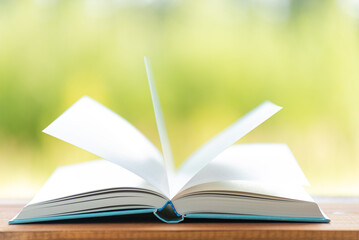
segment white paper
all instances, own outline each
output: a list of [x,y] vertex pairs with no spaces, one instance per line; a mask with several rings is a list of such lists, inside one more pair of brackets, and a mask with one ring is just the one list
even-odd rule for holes
[[309,183],[302,171],[295,158],[286,144],[276,143],[253,143],[249,144],[239,144],[231,146],[218,156],[200,171],[187,183],[183,189],[185,189],[199,184],[211,182],[233,180],[238,180],[276,184],[280,185],[285,184],[289,184],[292,186],[298,186],[309,185]]
[[255,197],[262,196],[266,196],[273,199],[284,199],[282,198],[304,201],[313,202],[313,200],[310,196],[305,190],[303,186],[293,185],[289,183],[283,182],[280,184],[268,182],[262,182],[239,180],[234,180],[230,181],[222,181],[200,184],[187,189],[177,194],[174,200],[193,194],[202,193],[213,193],[214,196],[217,193],[227,193],[250,196]]
[[83,149],[105,159],[113,162],[131,171],[144,179],[167,195],[169,193],[169,189],[164,165],[162,155],[156,147],[138,130],[132,125],[120,116],[92,99],[88,97],[82,97],[44,130],[43,132]]
[[95,160],[82,163],[59,167],[55,171],[36,195],[29,204],[33,204],[41,202],[88,192],[104,190],[108,189],[127,188],[148,189],[149,191],[158,192],[158,189],[146,183],[147,182],[135,174],[125,169],[118,165],[105,160]]
[[277,112],[282,108],[268,101],[266,101],[244,116],[238,120],[233,124],[213,138],[201,147],[190,156],[182,165],[178,171],[176,175],[176,191],[179,191],[189,180],[212,160],[229,147],[241,138],[258,126]]
[[156,119],[157,126],[159,134],[162,150],[165,162],[170,190],[170,193],[173,185],[174,165],[172,153],[168,136],[165,125],[165,123],[160,104],[159,98],[157,93],[150,63],[150,61],[144,56],[145,65],[149,84],[150,88],[153,105]]
[[240,214],[243,215],[277,216],[315,218],[323,218],[324,216],[320,209],[303,187],[290,185],[285,183],[279,184],[275,184],[259,182],[245,181],[223,181],[221,182],[215,182],[198,185],[179,193],[172,201],[176,208],[177,212],[181,214],[196,213]]

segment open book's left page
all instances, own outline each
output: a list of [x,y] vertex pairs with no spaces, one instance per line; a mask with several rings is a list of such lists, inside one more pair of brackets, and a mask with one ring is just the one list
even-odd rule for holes
[[127,121],[120,116],[99,103],[88,97],[82,97],[44,130],[43,131],[48,134],[74,145],[105,159],[113,162],[127,169],[141,177],[149,183],[159,189],[163,194],[168,195],[169,190],[166,172],[161,152],[138,130]]
[[117,189],[145,189],[145,190],[158,193],[158,189],[149,184],[143,179],[130,171],[125,169],[118,165],[105,160],[99,159],[75,164],[62,166],[57,168],[29,204],[36,204],[42,202],[50,201],[56,199],[63,199],[67,197],[75,196],[80,194]]
[[169,200],[166,196],[158,192],[158,189],[149,184],[143,179],[130,171],[114,163],[104,160],[94,160],[87,162],[59,167],[55,171],[36,195],[30,203],[26,205],[22,211],[16,216],[14,223],[43,221],[46,220],[56,220],[57,217],[66,216],[75,218],[77,217],[72,215],[86,214],[90,213],[92,214],[105,213],[109,211],[125,211],[130,212],[134,210],[147,210],[150,212],[163,206]]

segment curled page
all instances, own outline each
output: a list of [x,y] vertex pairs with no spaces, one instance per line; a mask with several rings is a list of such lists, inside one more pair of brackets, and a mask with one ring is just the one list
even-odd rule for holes
[[309,185],[309,183],[297,162],[295,158],[286,144],[278,143],[249,143],[245,144],[236,144],[228,148],[203,168],[185,185],[183,189],[204,183],[221,181],[238,180],[253,182],[260,182],[278,184],[289,184],[295,186]]
[[126,120],[106,107],[90,98],[85,96],[80,99],[45,129],[42,131],[48,134],[83,149],[100,157],[115,163],[127,169],[136,174],[157,188],[166,195],[170,194],[164,165],[162,155],[156,147],[138,130]]
[[244,116],[206,143],[192,154],[182,165],[178,171],[176,175],[176,191],[180,191],[192,177],[196,174],[212,160],[216,157],[226,149],[232,145],[241,138],[258,126],[277,112],[282,108],[268,101],[266,101]]
[[150,61],[144,56],[146,71],[150,88],[151,96],[155,114],[156,121],[160,139],[161,145],[166,167],[169,185],[170,193],[173,185],[174,166],[172,153],[168,136],[165,125],[165,123],[160,104],[159,98],[157,93],[150,63]]

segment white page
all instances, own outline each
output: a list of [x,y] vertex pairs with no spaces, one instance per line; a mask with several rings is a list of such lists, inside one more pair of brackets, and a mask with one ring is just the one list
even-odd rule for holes
[[144,189],[158,193],[158,189],[149,184],[140,177],[116,164],[110,162],[106,160],[94,160],[92,161],[64,166],[57,168],[41,189],[31,201],[29,204],[33,204],[41,202],[74,195],[89,192],[108,189],[125,188],[133,188]]
[[177,194],[174,199],[175,200],[188,195],[199,193],[225,193],[225,192],[233,194],[252,196],[266,196],[270,197],[274,199],[278,199],[284,198],[305,201],[313,202],[313,200],[309,194],[308,194],[303,186],[296,185],[292,185],[289,183],[284,182],[280,184],[276,183],[268,182],[262,182],[239,180],[234,180],[230,181],[222,181],[206,183],[194,186],[183,191]]
[[303,217],[321,218],[325,217],[318,206],[313,200],[303,187],[284,183],[280,184],[275,184],[259,182],[245,181],[224,181],[220,182],[215,182],[198,185],[181,192],[172,200],[178,213],[183,214],[192,213],[204,213],[235,214],[272,216]]
[[48,134],[81,148],[105,159],[113,162],[133,172],[155,186],[167,195],[169,192],[166,174],[164,165],[162,155],[154,145],[138,130],[127,121],[117,114],[92,99],[88,97],[82,97],[44,130],[42,131]]
[[170,192],[172,191],[174,170],[174,165],[172,153],[168,136],[166,129],[165,123],[160,104],[159,98],[157,93],[153,75],[151,67],[150,62],[145,56],[144,58],[146,71],[150,88],[151,95],[155,114],[156,121],[160,139],[163,154],[165,162],[167,173],[170,190]]
[[252,143],[248,144],[238,144],[230,147],[220,154],[206,166],[202,169],[187,183],[183,189],[185,189],[199,184],[211,182],[233,180],[239,180],[272,184],[276,184],[280,185],[285,184],[289,184],[292,186],[296,186],[309,185],[309,183],[297,162],[295,158],[286,144],[276,143]]
[[223,131],[206,143],[191,155],[182,165],[178,171],[176,175],[176,192],[178,192],[189,180],[212,160],[216,157],[222,152],[233,144],[248,133],[258,126],[277,112],[282,108],[268,101],[266,101],[244,116]]

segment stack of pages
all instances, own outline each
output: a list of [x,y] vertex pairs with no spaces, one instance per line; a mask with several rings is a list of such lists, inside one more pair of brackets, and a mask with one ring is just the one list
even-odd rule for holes
[[270,102],[263,103],[220,133],[197,150],[181,165],[179,169],[175,170],[170,146],[149,62],[145,57],[145,62],[161,145],[162,153],[138,130],[123,118],[99,103],[88,97],[83,97],[46,128],[44,132],[103,158],[101,159],[57,168],[36,196],[9,223],[14,224],[134,214],[152,213],[164,222],[173,223],[179,222],[187,218],[261,220],[308,222],[329,222],[329,220],[302,186],[309,184],[289,148],[284,144],[271,143],[233,144],[282,108]]

